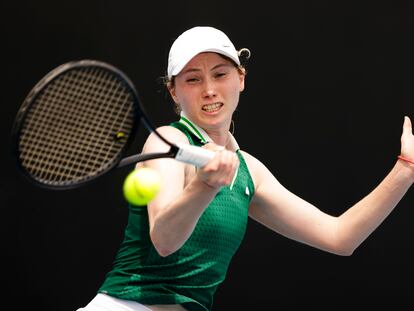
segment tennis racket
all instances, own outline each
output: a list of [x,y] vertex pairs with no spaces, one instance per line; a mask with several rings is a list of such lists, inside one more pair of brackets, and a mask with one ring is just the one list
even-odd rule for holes
[[[80,60],[66,63],[54,69],[39,81],[26,97],[16,116],[12,131],[12,147],[19,171],[37,185],[52,189],[65,189],[77,187],[93,180],[114,169],[138,162],[158,158],[171,158],[200,167],[206,164],[214,155],[213,151],[185,144],[181,145],[172,143],[158,133],[148,118],[134,85],[124,73],[110,64],[94,60]],[[142,153],[127,157],[123,157],[131,143],[141,122],[149,131],[154,133],[171,148],[166,153]]]

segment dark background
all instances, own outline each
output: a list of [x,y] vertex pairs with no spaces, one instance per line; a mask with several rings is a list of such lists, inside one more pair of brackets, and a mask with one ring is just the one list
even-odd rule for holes
[[[1,295],[4,302],[12,301],[14,310],[32,309],[69,311],[85,305],[95,294],[110,266],[122,236],[127,214],[126,204],[121,193],[121,186],[128,169],[118,170],[83,188],[57,192],[39,188],[31,184],[16,171],[10,152],[10,132],[16,112],[33,85],[46,73],[61,63],[77,59],[91,58],[109,62],[125,71],[136,84],[150,117],[158,126],[176,119],[172,106],[157,79],[164,74],[169,46],[179,33],[195,25],[212,25],[226,32],[237,48],[248,47],[252,52],[246,84],[235,119],[235,135],[243,149],[260,159],[286,187],[330,214],[339,215],[373,189],[391,169],[399,152],[403,115],[410,115],[414,120],[413,65],[414,5],[409,1],[358,2],[340,1],[227,1],[75,1],[3,1],[0,5],[0,28],[2,85],[0,95],[0,128],[5,137],[0,156]],[[413,213],[414,193],[411,189],[388,219],[349,257],[335,256],[286,239],[250,221],[244,242],[234,258],[226,282],[218,289],[214,310],[354,310],[358,308],[404,310],[413,308]],[[141,127],[130,153],[139,152],[147,132]]]

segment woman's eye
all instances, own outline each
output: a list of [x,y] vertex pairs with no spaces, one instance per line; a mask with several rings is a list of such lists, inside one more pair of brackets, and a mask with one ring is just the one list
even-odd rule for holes
[[220,73],[216,73],[215,77],[216,75],[216,78],[219,78],[224,76],[227,74],[224,72],[218,72]]
[[186,81],[190,83],[194,83],[198,81],[200,79],[198,79],[194,77],[190,77],[192,78],[187,78]]

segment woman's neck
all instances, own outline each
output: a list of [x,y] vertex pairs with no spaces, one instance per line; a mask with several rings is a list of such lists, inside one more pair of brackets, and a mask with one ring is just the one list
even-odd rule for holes
[[229,131],[226,129],[221,129],[217,130],[206,130],[206,132],[213,141],[216,144],[227,147],[228,144],[230,139]]
[[[181,112],[181,117],[180,121],[187,127],[203,140],[208,137],[203,137],[203,133],[207,135],[212,141],[216,144],[226,147],[226,148],[231,147],[231,136],[233,136],[229,133],[229,129],[230,123],[228,126],[224,126],[223,124],[212,127],[202,128],[201,126],[197,125],[183,112]],[[197,129],[198,126],[198,131]]]

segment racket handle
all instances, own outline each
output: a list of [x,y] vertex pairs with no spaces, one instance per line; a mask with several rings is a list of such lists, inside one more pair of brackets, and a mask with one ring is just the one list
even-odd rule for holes
[[215,153],[214,151],[208,150],[200,147],[187,144],[177,144],[179,149],[175,157],[176,160],[187,163],[192,164],[198,167],[202,167],[206,164],[214,157]]

